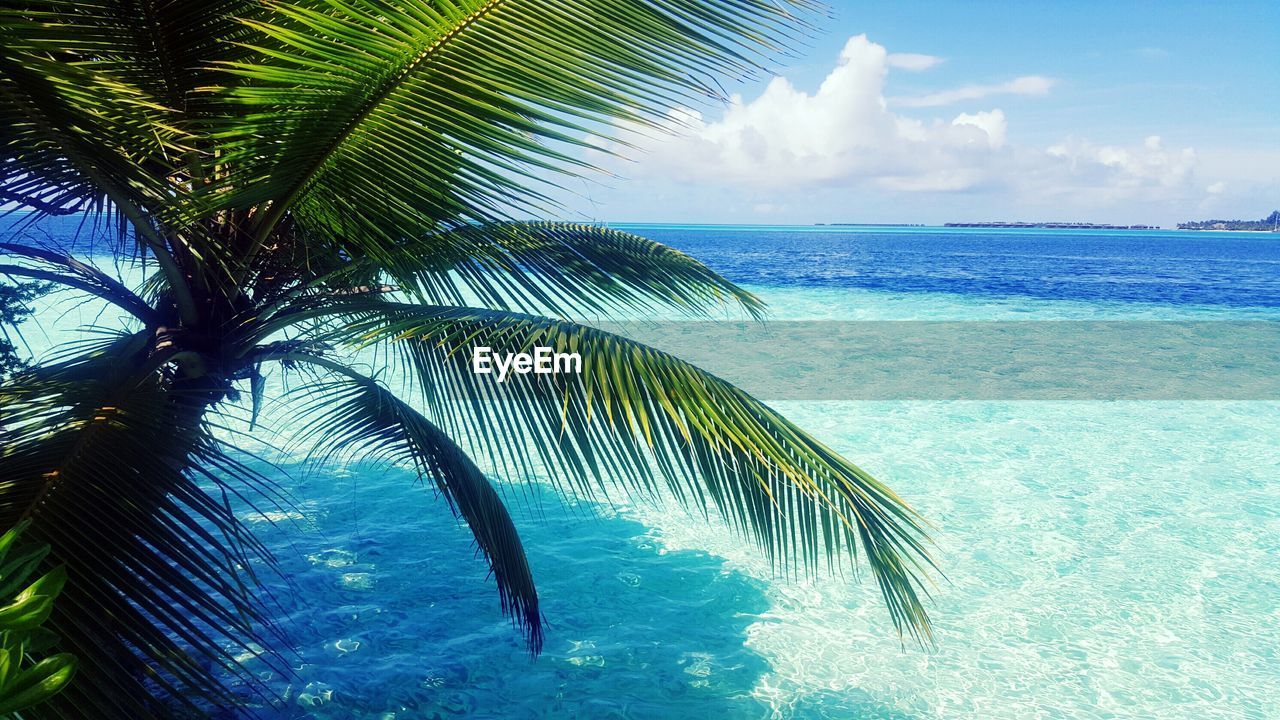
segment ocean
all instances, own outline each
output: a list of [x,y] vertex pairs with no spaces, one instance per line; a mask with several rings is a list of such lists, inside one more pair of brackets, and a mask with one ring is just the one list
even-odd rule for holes
[[[268,518],[244,514],[278,556],[290,582],[267,578],[284,605],[281,624],[297,651],[292,678],[262,671],[281,701],[263,714],[272,720],[469,718],[815,718],[894,720],[1073,718],[1264,719],[1280,717],[1280,400],[1231,399],[1073,400],[955,399],[776,400],[774,407],[896,489],[932,523],[939,568],[931,606],[937,646],[925,649],[898,639],[869,577],[783,579],[730,531],[676,508],[641,503],[606,506],[557,497],[544,485],[506,488],[537,579],[548,625],[545,652],[531,659],[506,619],[465,529],[404,468],[299,468],[284,460],[299,512]],[[686,251],[762,296],[777,321],[1280,321],[1280,236],[1225,233],[845,227],[662,226],[623,226]],[[71,325],[101,321],[91,310],[60,303],[41,311],[50,331],[26,333],[36,351],[61,340]]]

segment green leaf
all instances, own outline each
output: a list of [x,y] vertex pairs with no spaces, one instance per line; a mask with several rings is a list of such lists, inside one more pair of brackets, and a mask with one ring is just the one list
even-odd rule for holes
[[65,689],[75,675],[78,668],[78,661],[71,654],[62,653],[45,659],[18,674],[5,689],[4,695],[0,699],[0,715],[21,711],[37,704],[45,702]]
[[[5,578],[4,562],[10,550],[21,535],[30,524],[30,520],[23,520],[0,536],[0,581]],[[4,593],[0,593],[0,597],[4,597]]]
[[[37,661],[31,659],[28,653],[42,653],[51,647],[51,638],[56,641],[56,635],[40,627],[49,618],[54,606],[54,600],[65,586],[66,574],[61,566],[55,568],[15,595],[13,581],[22,580],[30,573],[32,559],[37,563],[49,552],[48,546],[38,546],[24,553],[8,564],[12,573],[6,584],[12,588],[0,594],[0,637],[0,715],[6,715],[44,701],[63,689],[73,674],[76,660],[69,654],[57,655]],[[0,539],[0,555],[6,555],[32,523],[28,520],[21,520]],[[32,667],[23,667],[27,662],[36,662]]]
[[20,601],[39,595],[55,597],[61,592],[66,583],[67,577],[65,566],[58,566],[31,584],[17,595],[16,599]]
[[22,651],[20,647],[16,647],[11,642],[5,647],[0,647],[0,700],[4,697],[10,676],[12,675],[15,668],[20,664],[22,656]]
[[33,546],[20,553],[0,567],[0,598],[10,597],[22,587],[48,554],[50,550],[48,546]]
[[53,607],[53,595],[28,595],[20,597],[12,603],[0,608],[0,631],[16,631],[29,630],[40,626],[49,616]]
[[43,627],[40,627],[14,634],[14,638],[24,647],[27,652],[38,654],[44,653],[53,648],[57,645],[59,638],[57,634]]

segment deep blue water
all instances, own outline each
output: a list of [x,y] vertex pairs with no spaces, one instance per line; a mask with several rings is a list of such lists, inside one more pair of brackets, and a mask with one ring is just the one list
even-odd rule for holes
[[[898,293],[936,292],[975,296],[1019,297],[1059,300],[1267,307],[1280,307],[1280,234],[1169,231],[998,230],[925,227],[745,226],[617,224],[617,228],[633,231],[685,251],[740,284],[781,287],[850,288]],[[79,253],[98,254],[112,246],[104,230],[74,217],[52,219],[24,231],[33,239],[49,241]],[[0,237],[12,236],[21,223],[19,216],[0,217]]]
[[894,228],[774,227],[618,225],[687,252],[741,284],[789,287],[842,287],[891,292],[938,292],[983,296],[1026,296],[1051,300],[1106,301],[1235,306],[1280,307],[1280,234],[1212,233],[1165,231],[992,230],[900,227]]

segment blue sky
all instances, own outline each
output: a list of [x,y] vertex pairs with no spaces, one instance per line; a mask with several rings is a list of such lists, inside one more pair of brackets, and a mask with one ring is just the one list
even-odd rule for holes
[[628,163],[596,158],[624,177],[601,183],[573,181],[566,216],[621,221],[676,222],[935,222],[996,219],[1063,220],[1165,224],[1204,216],[1259,217],[1280,206],[1280,2],[1097,2],[837,2],[811,46],[772,77],[726,87],[737,96],[733,105],[672,110],[682,123],[676,137],[643,138]]

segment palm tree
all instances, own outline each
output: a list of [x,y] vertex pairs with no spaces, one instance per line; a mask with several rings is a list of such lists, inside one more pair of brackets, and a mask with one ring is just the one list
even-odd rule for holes
[[[723,518],[784,571],[869,566],[900,632],[928,638],[922,581],[929,563],[920,519],[889,489],[752,397],[675,357],[571,320],[667,306],[696,316],[732,302],[759,317],[761,302],[686,255],[643,238],[592,225],[512,221],[553,214],[553,179],[588,169],[579,150],[620,124],[661,128],[665,108],[718,96],[716,77],[746,75],[809,31],[810,0],[93,0],[9,1],[0,12],[0,201],[31,212],[21,222],[74,213],[110,231],[116,259],[133,257],[151,272],[136,288],[46,242],[6,240],[0,247],[0,274],[60,285],[117,308],[130,319],[109,336],[95,335],[4,385],[0,527],[23,523],[71,578],[48,623],[82,667],[73,685],[36,714],[41,717],[143,718],[205,713],[266,692],[240,659],[246,650],[284,646],[256,580],[274,561],[232,510],[236,503],[287,503],[286,475],[265,472],[235,447],[257,420],[269,364],[296,378],[286,389],[317,461],[340,457],[411,462],[465,522],[493,573],[501,603],[536,654],[544,638],[538,596],[519,536],[497,490],[469,452],[509,481],[544,472],[564,491],[595,499],[618,489],[639,497],[666,496]],[[468,349],[482,345],[507,353],[544,345],[582,355],[581,375],[527,375],[501,384],[468,371]],[[412,384],[406,393],[354,360],[359,349]]]

